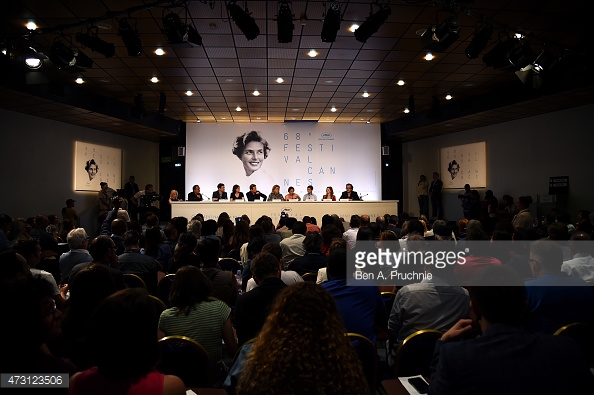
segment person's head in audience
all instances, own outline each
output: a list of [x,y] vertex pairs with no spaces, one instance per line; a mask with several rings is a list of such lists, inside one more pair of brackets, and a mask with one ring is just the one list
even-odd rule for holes
[[78,249],[87,249],[88,245],[88,237],[86,232],[84,228],[77,228],[72,230],[68,233],[67,240],[68,245],[71,250]]
[[329,280],[341,279],[345,279],[347,275],[347,254],[345,249],[337,249],[331,251],[328,258],[327,269],[327,273]]
[[105,235],[101,235],[92,240],[89,247],[89,254],[93,257],[93,262],[105,264],[112,267],[118,265],[118,257],[116,253],[116,249],[115,244],[111,238]]
[[528,209],[530,205],[532,202],[532,197],[530,196],[520,196],[517,201],[516,206],[517,210],[523,210]]
[[555,222],[550,225],[547,229],[548,235],[548,239],[552,240],[556,240],[563,241],[569,240],[570,236],[568,229],[566,224],[562,222]]
[[[140,242],[141,236],[138,232],[134,231],[128,231],[123,235],[122,240],[124,246],[126,250],[140,250]],[[148,229],[147,232],[148,234]]]
[[360,225],[361,227],[365,227],[369,226],[370,222],[370,218],[368,214],[364,214],[360,215],[361,224]]
[[248,242],[247,249],[248,259],[252,259],[255,256],[260,253],[263,247],[266,243],[266,242],[263,236],[256,236]]
[[244,214],[240,217],[242,218],[241,221],[247,223],[248,225],[252,222],[251,221],[248,215]]
[[361,217],[358,215],[352,215],[350,219],[349,226],[351,228],[357,228],[361,227]]
[[0,281],[10,280],[18,278],[23,278],[31,276],[29,266],[23,256],[19,254],[13,249],[7,249],[0,252]]
[[168,241],[177,241],[179,235],[178,234],[177,230],[173,224],[169,223],[163,229],[165,236],[166,237]]
[[270,149],[268,142],[264,139],[258,131],[252,131],[237,137],[234,142],[232,152],[236,156],[242,161],[246,176],[249,176],[260,169],[264,161],[268,156]]
[[214,236],[218,230],[218,226],[217,222],[213,219],[205,220],[203,224],[202,222],[201,236],[207,237],[210,236]]
[[195,305],[201,302],[207,301],[212,292],[212,287],[211,283],[198,267],[186,265],[182,267],[175,273],[175,277],[170,291],[169,298],[171,306],[177,307],[182,314],[189,315]]
[[322,232],[323,242],[325,245],[329,245],[334,237],[342,237],[342,232],[332,223],[331,223],[327,225],[322,227]]
[[82,269],[76,273],[75,278],[70,279],[69,286],[70,296],[68,300],[68,308],[65,312],[63,321],[68,321],[76,318],[71,316],[71,314],[82,314],[87,318],[91,315],[100,302],[118,290],[113,276],[104,265],[97,264],[93,264]]
[[174,217],[168,222],[171,224],[176,228],[178,235],[182,235],[181,234],[186,232],[188,228],[188,219],[184,217]]
[[197,247],[198,254],[200,258],[201,263],[204,267],[208,267],[212,268],[217,266],[218,260],[220,253],[221,245],[220,241],[212,238],[206,238],[200,242]]
[[261,222],[262,231],[263,230],[265,234],[273,234],[274,232],[274,226],[272,222],[268,220],[265,220]]
[[535,278],[539,278],[548,273],[556,273],[560,272],[563,261],[563,253],[561,247],[556,242],[548,240],[538,240],[531,244],[529,262],[533,274]]
[[202,230],[202,221],[192,219],[188,224],[187,228],[188,232],[192,233],[197,239],[200,239]]
[[131,288],[119,291],[109,296],[100,303],[90,320],[90,336],[93,340],[91,354],[100,373],[107,378],[115,380],[144,375],[155,368],[159,359],[159,349],[157,335],[157,319],[154,304],[145,288]]
[[290,228],[293,234],[294,235],[298,234],[301,235],[305,235],[307,230],[306,224],[304,222],[300,221],[295,221]]
[[332,240],[329,248],[331,253],[333,251],[336,249],[345,249],[345,251],[347,247],[347,243],[346,240],[341,237],[337,237],[333,239]]
[[196,237],[190,232],[183,232],[180,236],[174,250],[174,261],[178,261],[192,254],[196,248],[198,242]]
[[321,222],[322,226],[321,227],[323,231],[324,227],[328,225],[333,224],[334,220],[331,215],[327,214],[323,214]]
[[373,231],[368,227],[360,227],[357,232],[356,237],[356,241],[369,241],[374,240]]
[[288,287],[279,294],[268,318],[247,358],[237,389],[237,394],[250,394],[263,391],[272,394],[332,394],[351,395],[368,394],[368,388],[359,358],[345,334],[345,330],[332,296],[320,286],[309,282],[301,282]]
[[85,169],[85,171],[87,171],[89,179],[89,181],[91,181],[95,178],[98,173],[98,166],[94,159],[91,159],[86,162]]
[[254,279],[257,284],[259,284],[266,279],[271,277],[280,278],[281,274],[281,270],[280,266],[279,261],[276,256],[268,252],[261,252],[255,256],[251,262],[250,267]]
[[35,268],[41,261],[41,248],[39,243],[37,239],[31,238],[22,238],[17,241],[14,246],[15,251],[23,257],[24,257],[27,263],[30,267]]
[[279,243],[269,242],[262,247],[261,251],[262,253],[264,252],[269,253],[275,256],[279,262],[280,264],[282,260],[282,248],[281,248]]
[[314,231],[309,233],[304,237],[303,244],[307,254],[320,254],[321,250],[323,239],[322,235],[317,231]]
[[146,219],[146,224],[148,228],[153,227],[158,227],[159,225],[159,219],[157,215],[153,214],[150,214]]
[[591,244],[592,237],[585,232],[581,231],[577,231],[571,236],[569,244],[572,256],[574,256],[577,254],[592,255],[593,251],[592,250],[592,242]]
[[374,222],[369,224],[368,228],[371,230],[373,237],[374,240],[379,240],[379,237],[382,230],[381,229],[378,223]]
[[414,219],[406,222],[405,227],[402,231],[403,236],[404,235],[408,235],[409,236],[413,234],[417,234],[423,236],[425,232],[425,227],[422,222],[416,219]]

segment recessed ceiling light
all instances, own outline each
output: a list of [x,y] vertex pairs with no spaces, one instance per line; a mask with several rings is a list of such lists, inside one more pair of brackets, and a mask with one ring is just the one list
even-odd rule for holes
[[371,124],[370,123],[369,119],[368,121],[366,121],[367,124]]
[[161,48],[159,48],[154,51],[157,56],[161,56],[165,54],[165,51]]
[[293,108],[292,111],[298,111],[301,109],[297,108]]
[[261,93],[257,90],[254,90],[253,95],[255,96],[259,96],[260,94]]
[[374,112],[377,110],[373,109],[367,109],[366,112]]
[[196,122],[199,123],[202,121],[199,119],[197,119]]
[[359,28],[359,25],[357,24],[352,24],[349,29],[349,31],[354,32]]
[[521,39],[525,37],[520,33],[515,33],[514,37],[517,39]]
[[360,118],[361,121],[365,120],[363,119],[365,118]]
[[276,79],[276,82],[279,83],[283,83],[284,81],[284,79],[279,77],[279,78]]
[[369,93],[368,92],[364,92],[362,96],[366,98],[369,97]]
[[446,100],[451,100],[452,98],[453,97],[449,94],[445,96]]
[[325,80],[325,83],[332,83],[335,81],[333,80]]
[[471,83],[468,83],[463,86],[467,87],[471,87],[475,84]]
[[195,109],[197,110],[195,111],[204,111],[204,108],[200,107]]
[[408,108],[405,108],[404,111],[404,113],[408,114],[410,111]]
[[78,84],[83,84],[84,82],[84,80],[83,79],[79,77],[80,78],[78,78],[74,81]]
[[312,57],[316,57],[318,54],[318,52],[313,49],[308,52],[308,56],[314,58]]
[[33,22],[31,21],[27,23],[26,26],[28,30],[35,30],[37,29],[37,25]]
[[262,118],[258,117],[255,119],[259,120]]
[[292,117],[292,120],[296,120],[296,118],[294,117]]
[[240,106],[237,106],[236,108],[236,112],[237,110],[238,112],[243,110],[242,109]]
[[336,112],[337,111],[336,107],[333,106],[331,109],[331,112]]
[[228,78],[224,81],[229,82],[233,82],[236,81],[232,78]]
[[223,117],[220,119],[225,120],[226,120],[226,117]]
[[434,59],[434,57],[431,53],[427,53],[424,58],[425,60],[430,61],[433,59]]
[[156,77],[152,77],[151,80],[151,82],[155,83],[159,82],[159,79]]
[[184,93],[188,96],[192,96],[193,94],[194,93],[190,90],[189,90]]
[[401,81],[400,79],[397,83],[397,85],[402,86],[406,83],[401,79]]
[[101,29],[105,30],[109,30],[111,29],[111,25],[107,23],[103,22],[100,22],[96,23],[96,26]]

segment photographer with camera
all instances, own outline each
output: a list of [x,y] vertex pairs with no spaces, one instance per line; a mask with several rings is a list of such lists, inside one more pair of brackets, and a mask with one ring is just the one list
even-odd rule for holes
[[161,200],[161,196],[155,193],[152,184],[147,184],[144,191],[140,191],[135,194],[132,198],[132,202],[138,206],[138,212],[140,215],[140,223],[144,222],[145,214],[149,211],[160,217],[160,210],[158,206],[155,206],[155,202],[159,202]]

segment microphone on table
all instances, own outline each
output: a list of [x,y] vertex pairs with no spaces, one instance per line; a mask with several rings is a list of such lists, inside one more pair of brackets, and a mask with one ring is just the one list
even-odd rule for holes
[[362,195],[358,198],[361,200],[364,200],[362,198],[367,196],[370,194],[366,194]]

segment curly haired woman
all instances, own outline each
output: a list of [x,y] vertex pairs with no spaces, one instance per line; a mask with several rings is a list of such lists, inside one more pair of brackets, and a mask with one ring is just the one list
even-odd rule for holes
[[237,394],[243,395],[264,394],[327,394],[356,395],[365,394],[369,392],[361,364],[355,351],[345,334],[345,330],[339,316],[332,296],[320,286],[309,282],[301,282],[286,288],[278,297],[266,322],[251,351],[247,356],[246,362],[238,383]]

